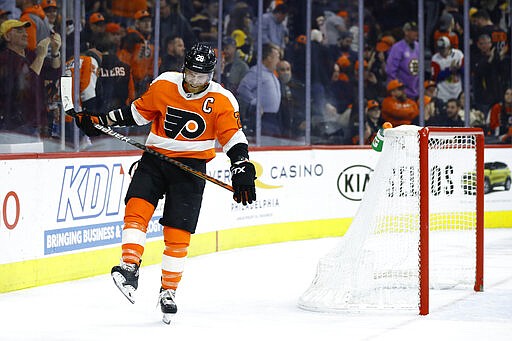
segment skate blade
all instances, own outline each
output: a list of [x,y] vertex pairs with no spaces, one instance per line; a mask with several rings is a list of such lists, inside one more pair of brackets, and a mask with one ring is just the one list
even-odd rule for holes
[[133,304],[135,303],[135,299],[134,295],[135,289],[133,286],[129,285],[124,286],[122,283],[126,280],[125,279],[120,273],[114,272],[112,275],[114,282],[117,287],[129,301]]
[[162,321],[166,324],[170,324],[171,320],[171,317],[176,314],[167,313],[164,313],[163,316]]

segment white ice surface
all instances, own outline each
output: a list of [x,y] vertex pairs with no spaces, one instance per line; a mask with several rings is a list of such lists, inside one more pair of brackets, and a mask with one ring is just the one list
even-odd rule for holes
[[359,312],[331,314],[309,312],[297,308],[297,299],[313,279],[318,259],[334,246],[338,239],[330,238],[307,241],[282,243],[228,251],[188,259],[183,279],[177,294],[178,313],[170,325],[163,325],[157,303],[160,275],[160,266],[142,267],[135,305],[130,304],[118,290],[109,275],[13,292],[0,295],[0,340],[124,340],[371,340],[512,340],[512,229],[491,229],[485,231],[484,293],[458,290],[431,291],[430,315],[420,317],[416,311],[375,313]]

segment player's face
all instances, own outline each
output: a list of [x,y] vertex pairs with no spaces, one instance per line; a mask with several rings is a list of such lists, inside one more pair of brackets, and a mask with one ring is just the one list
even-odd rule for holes
[[200,73],[192,71],[186,68],[184,70],[184,80],[186,84],[188,89],[192,92],[198,91],[203,89],[204,87],[208,85],[212,78],[212,73]]

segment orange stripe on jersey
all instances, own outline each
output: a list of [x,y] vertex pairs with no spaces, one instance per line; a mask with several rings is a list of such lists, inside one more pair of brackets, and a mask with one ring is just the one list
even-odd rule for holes
[[147,92],[138,99],[133,102],[132,109],[136,121],[152,121],[151,133],[146,141],[147,145],[164,154],[171,157],[187,157],[205,159],[212,159],[215,155],[214,142],[216,138],[221,145],[233,145],[237,143],[247,143],[245,136],[241,131],[238,103],[233,95],[215,82],[211,82],[208,88],[200,94],[187,94],[182,86],[183,74],[174,72],[167,72],[160,75],[151,85]]

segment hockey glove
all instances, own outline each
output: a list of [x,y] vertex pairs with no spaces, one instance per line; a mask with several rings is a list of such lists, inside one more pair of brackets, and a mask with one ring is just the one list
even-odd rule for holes
[[256,178],[256,174],[254,165],[247,159],[233,163],[230,169],[232,177],[232,184],[234,191],[233,198],[237,203],[241,203],[244,205],[250,204],[256,200],[255,182],[254,181]]
[[108,124],[107,114],[93,114],[86,112],[81,112],[74,115],[76,126],[86,135],[90,137],[94,136],[98,136],[102,133],[96,128],[95,128],[94,124],[100,124],[105,126],[109,125]]

